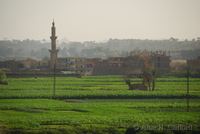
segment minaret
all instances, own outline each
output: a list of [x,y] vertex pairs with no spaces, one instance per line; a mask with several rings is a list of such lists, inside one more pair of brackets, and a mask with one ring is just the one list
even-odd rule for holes
[[57,38],[56,33],[56,29],[54,21],[53,21],[51,30],[51,34],[52,34],[50,38],[51,40],[51,50],[49,50],[51,59],[51,64],[50,62],[51,66],[51,70],[52,69],[54,68],[54,64],[56,64],[57,58],[57,54],[59,50],[56,49],[56,40]]

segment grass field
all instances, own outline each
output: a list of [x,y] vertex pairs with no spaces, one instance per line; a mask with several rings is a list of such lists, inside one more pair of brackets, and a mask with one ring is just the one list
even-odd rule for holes
[[[200,79],[190,79],[190,112],[186,112],[187,102],[186,97],[187,84],[186,79],[182,78],[161,78],[157,80],[156,87],[154,92],[148,91],[129,91],[127,86],[122,78],[118,76],[86,76],[82,78],[56,78],[56,96],[57,100],[53,100],[53,78],[18,78],[20,79],[13,78],[9,78],[9,85],[7,86],[0,85],[0,124],[8,126],[8,128],[16,127],[35,128],[33,129],[52,128],[73,127],[78,126],[87,127],[96,126],[105,127],[112,126],[122,128],[135,125],[135,124],[140,126],[144,125],[157,126],[161,124],[166,125],[172,124],[173,125],[179,124],[200,126]],[[142,79],[132,79],[132,83],[141,83]]]

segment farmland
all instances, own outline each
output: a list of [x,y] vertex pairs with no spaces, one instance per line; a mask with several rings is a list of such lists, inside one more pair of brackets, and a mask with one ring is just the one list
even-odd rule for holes
[[[143,125],[158,126],[159,124],[166,125],[170,124],[175,125],[179,124],[188,125],[200,126],[200,84],[200,78],[190,78],[190,112],[186,112],[186,95],[187,83],[185,78],[158,78],[157,80],[156,87],[154,92],[148,91],[137,91],[139,90],[130,91],[122,78],[118,76],[85,76],[81,78],[63,77],[56,78],[56,99],[53,99],[53,78],[8,78],[9,84],[8,86],[1,85],[0,88],[1,93],[0,96],[0,121],[1,125],[5,125],[9,128],[18,127],[22,127],[26,129],[33,129],[37,130],[45,128],[68,128],[80,126],[83,127],[106,127],[111,126],[125,129],[130,126],[136,125],[141,126]],[[131,79],[132,83],[141,83],[142,79]]]

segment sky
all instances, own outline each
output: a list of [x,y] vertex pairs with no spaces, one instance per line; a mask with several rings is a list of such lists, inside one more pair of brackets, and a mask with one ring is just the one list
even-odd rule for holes
[[177,38],[181,40],[186,39],[190,40],[194,38],[200,37],[200,0],[0,0],[0,40],[9,39],[7,40],[17,39],[22,40],[26,39],[41,40],[43,39],[50,40],[52,22],[54,18],[56,29],[56,33],[59,39],[67,38],[70,41],[77,41],[81,42],[88,41],[103,41],[111,38],[126,39],[168,39],[171,37]]

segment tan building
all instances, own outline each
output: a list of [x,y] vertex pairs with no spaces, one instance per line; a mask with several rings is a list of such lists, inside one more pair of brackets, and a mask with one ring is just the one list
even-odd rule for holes
[[73,71],[79,73],[84,74],[86,69],[86,58],[74,57],[68,57],[66,58],[57,58],[56,69],[64,70],[69,71]]

